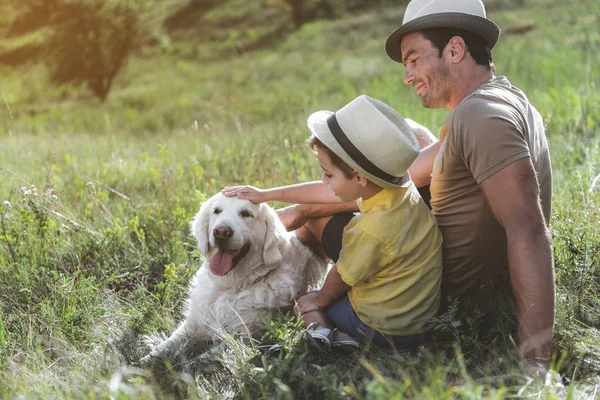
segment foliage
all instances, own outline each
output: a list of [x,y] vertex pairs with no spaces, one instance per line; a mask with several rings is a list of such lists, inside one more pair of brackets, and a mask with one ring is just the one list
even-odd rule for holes
[[[147,350],[141,337],[154,332],[170,333],[179,320],[188,283],[201,261],[187,227],[201,201],[227,184],[244,183],[267,187],[319,178],[318,166],[304,145],[306,116],[319,109],[337,109],[359,93],[371,94],[435,131],[448,113],[444,110],[424,110],[411,89],[402,83],[402,67],[386,60],[381,45],[401,18],[402,9],[387,8],[332,20],[308,23],[272,49],[206,61],[215,48],[190,40],[168,43],[166,51],[145,47],[144,58],[131,58],[114,81],[111,96],[102,104],[85,99],[85,89],[48,86],[45,73],[37,67],[2,69],[0,124],[0,374],[0,398],[169,398],[184,394],[191,398],[459,398],[554,397],[541,383],[526,379],[517,358],[509,306],[465,312],[457,304],[433,322],[433,344],[410,354],[389,354],[369,348],[352,354],[318,348],[304,336],[297,321],[281,314],[265,320],[266,338],[259,343],[243,338],[225,338],[227,346],[206,364],[178,365],[161,375],[133,367]],[[600,226],[600,94],[598,3],[586,0],[576,4],[531,0],[524,9],[499,11],[490,15],[503,27],[521,21],[534,21],[536,28],[521,35],[503,35],[493,52],[498,71],[524,90],[545,118],[555,177],[551,234],[554,242],[557,291],[556,339],[553,365],[569,383],[566,398],[596,398],[600,372],[600,322],[598,318]],[[262,9],[262,2],[229,2],[205,12],[205,19],[244,18],[249,9]],[[241,31],[227,27],[233,44]],[[490,300],[499,303],[497,293],[490,293]]]
[[57,0],[36,0],[27,4],[21,15],[13,23],[9,35],[23,34],[45,25],[52,29],[43,46],[45,53],[43,61],[49,68],[51,80],[58,84],[86,85],[96,97],[103,101],[111,90],[112,82],[130,55],[143,44],[147,42],[157,28],[151,18],[152,3],[148,1]]

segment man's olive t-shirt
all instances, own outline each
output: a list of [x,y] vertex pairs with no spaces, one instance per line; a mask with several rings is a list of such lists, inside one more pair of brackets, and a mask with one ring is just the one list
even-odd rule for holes
[[495,219],[479,185],[485,180],[517,160],[531,158],[537,175],[543,212],[547,223],[550,219],[552,182],[550,158],[542,118],[523,93],[515,87],[504,77],[497,77],[485,83],[462,101],[447,118],[440,131],[440,149],[433,166],[431,186],[431,206],[443,236],[443,296],[456,295],[470,288],[476,287],[489,278],[493,279],[508,272],[508,256],[505,230]]

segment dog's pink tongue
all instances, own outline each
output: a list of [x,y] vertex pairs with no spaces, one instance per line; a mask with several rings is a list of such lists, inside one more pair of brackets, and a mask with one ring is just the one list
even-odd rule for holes
[[209,261],[209,267],[212,273],[218,276],[225,276],[232,269],[233,265],[233,257],[240,251],[234,251],[224,250],[220,249],[217,253],[212,256]]

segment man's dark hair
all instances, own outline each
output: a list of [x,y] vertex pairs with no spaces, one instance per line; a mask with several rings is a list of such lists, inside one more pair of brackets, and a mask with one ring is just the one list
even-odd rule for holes
[[473,33],[454,28],[430,28],[422,31],[423,36],[428,40],[432,42],[433,46],[439,50],[439,55],[441,56],[444,49],[452,37],[458,36],[462,37],[467,47],[467,50],[478,65],[486,66],[489,70],[493,68],[491,50],[484,40],[483,38]]

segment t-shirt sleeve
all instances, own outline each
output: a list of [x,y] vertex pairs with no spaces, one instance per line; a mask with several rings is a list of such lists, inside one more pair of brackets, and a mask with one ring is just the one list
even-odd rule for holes
[[529,148],[525,134],[525,125],[517,110],[508,105],[474,97],[467,100],[456,111],[452,120],[453,142],[456,153],[463,161],[472,174],[478,184],[489,177],[516,161],[530,156]]
[[391,262],[393,258],[387,246],[373,235],[361,230],[356,227],[346,233],[341,253],[337,263],[337,269],[345,283],[351,286],[357,286],[364,282],[382,270],[387,265]]

